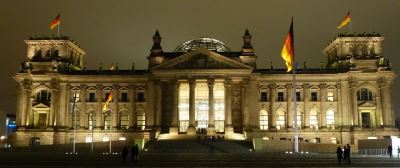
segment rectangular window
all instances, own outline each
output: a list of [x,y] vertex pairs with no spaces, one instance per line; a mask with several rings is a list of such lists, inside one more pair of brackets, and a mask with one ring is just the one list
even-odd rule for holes
[[284,101],[284,92],[278,92],[278,98],[277,96],[278,100],[276,101]]
[[296,101],[301,101],[301,93],[300,92],[296,92]]
[[128,102],[128,93],[124,92],[122,92],[121,95],[121,102]]
[[311,92],[311,101],[318,101],[318,96],[317,92]]
[[327,95],[327,97],[328,95],[327,100],[331,102],[334,101],[334,93],[332,92],[328,92]]
[[137,95],[137,101],[140,102],[144,102],[145,100],[144,93],[142,92],[138,92]]
[[261,96],[260,94],[261,97],[260,98],[261,102],[267,102],[268,100],[267,96],[267,92],[261,92]]
[[92,102],[96,102],[96,94],[94,92],[90,92],[89,95],[89,100],[87,101]]

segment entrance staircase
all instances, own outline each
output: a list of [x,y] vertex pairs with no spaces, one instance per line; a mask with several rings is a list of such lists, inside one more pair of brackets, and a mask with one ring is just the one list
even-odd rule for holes
[[[218,140],[217,134],[213,140],[205,135],[178,135],[160,134],[157,140],[153,141],[150,141],[145,145],[144,150],[149,153],[247,153],[253,149],[253,146],[251,142],[244,140],[233,140],[229,138],[221,137],[224,135],[220,135]],[[239,135],[236,136],[240,137]]]

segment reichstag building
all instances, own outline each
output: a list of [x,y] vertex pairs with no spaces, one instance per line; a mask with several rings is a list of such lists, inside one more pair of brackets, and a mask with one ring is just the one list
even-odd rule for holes
[[[42,144],[70,144],[73,136],[74,125],[76,125],[76,136],[79,143],[104,141],[110,138],[114,141],[142,139],[146,141],[161,138],[178,139],[182,137],[204,135],[223,136],[227,139],[251,140],[255,138],[289,140],[293,140],[294,120],[294,98],[297,103],[297,122],[300,141],[313,143],[356,144],[360,139],[377,138],[399,134],[394,122],[393,85],[396,76],[390,67],[390,63],[382,56],[382,45],[385,38],[376,33],[348,34],[338,34],[322,52],[326,55],[327,63],[318,67],[299,66],[296,76],[296,87],[292,83],[292,74],[283,69],[270,68],[264,69],[256,68],[257,57],[251,43],[251,34],[246,29],[243,39],[243,48],[234,51],[217,39],[209,38],[198,38],[182,43],[173,52],[163,51],[161,43],[161,37],[157,30],[153,37],[153,45],[148,56],[148,70],[136,70],[133,64],[131,69],[120,69],[117,64],[111,69],[100,66],[98,69],[86,69],[84,62],[85,52],[79,45],[68,37],[32,37],[25,41],[27,48],[27,59],[22,62],[20,71],[13,77],[17,83],[17,111],[16,116],[17,130],[13,137],[15,146],[28,146],[34,138]],[[103,107],[110,92],[113,99],[105,109]]]

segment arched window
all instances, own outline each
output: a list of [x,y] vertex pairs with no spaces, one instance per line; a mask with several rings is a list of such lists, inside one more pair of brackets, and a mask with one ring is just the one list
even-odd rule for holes
[[129,124],[129,120],[128,111],[124,110],[125,111],[121,111],[119,117],[120,129],[126,130],[127,128],[128,130]]
[[373,99],[372,93],[369,89],[365,88],[362,88],[358,90],[357,93],[357,100],[360,101],[372,101]]
[[268,112],[265,110],[261,110],[260,113],[260,130],[268,130]]
[[334,124],[335,117],[334,115],[334,111],[332,110],[328,110],[326,116],[326,120],[328,128],[333,128]]
[[91,111],[90,113],[89,111],[88,118],[88,126],[89,130],[95,129],[94,128],[96,124],[96,113],[95,111]]
[[310,127],[313,128],[318,129],[318,116],[317,111],[313,110],[311,111],[310,112]]
[[276,128],[279,130],[283,128],[285,128],[285,114],[282,110],[278,110],[277,113],[276,120],[277,118],[276,123]]
[[111,111],[108,111],[104,113],[104,130],[109,130],[111,127],[111,115],[112,115]]
[[50,102],[51,98],[51,92],[47,90],[43,90],[39,91],[36,95],[36,102],[39,103],[46,103]]

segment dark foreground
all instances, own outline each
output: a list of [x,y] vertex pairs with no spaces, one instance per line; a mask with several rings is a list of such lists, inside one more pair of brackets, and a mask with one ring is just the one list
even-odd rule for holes
[[170,153],[166,154],[144,153],[140,154],[140,160],[136,163],[132,163],[129,157],[124,163],[119,155],[88,154],[70,155],[59,153],[27,152],[2,152],[0,155],[0,167],[88,167],[400,167],[400,159],[396,158],[391,159],[383,156],[367,156],[353,155],[351,165],[346,164],[338,165],[335,155],[319,154],[311,154],[295,155],[275,153],[258,153],[250,152],[246,154],[235,154],[203,153],[199,154],[189,153]]

